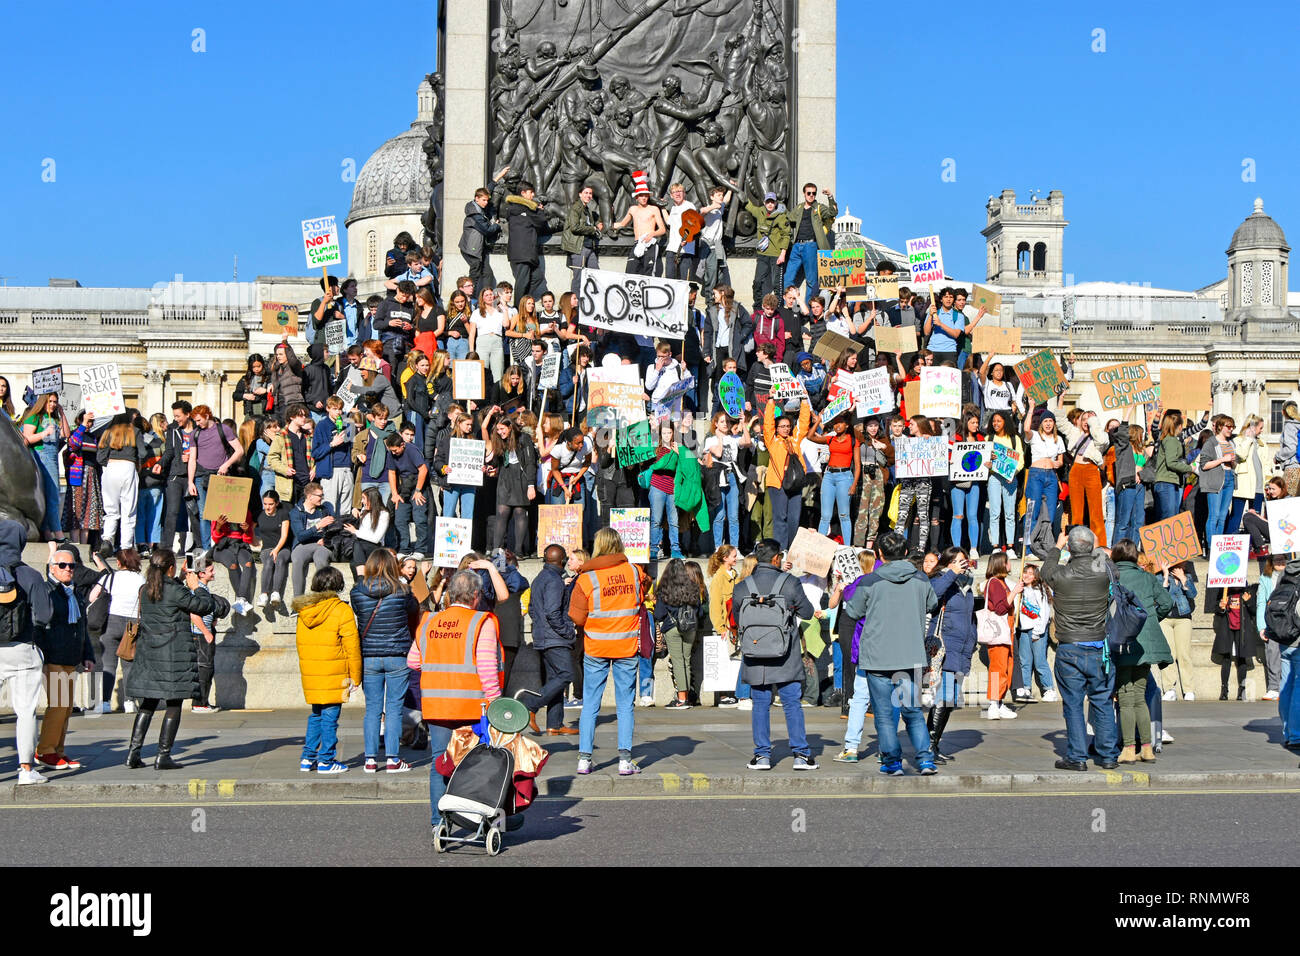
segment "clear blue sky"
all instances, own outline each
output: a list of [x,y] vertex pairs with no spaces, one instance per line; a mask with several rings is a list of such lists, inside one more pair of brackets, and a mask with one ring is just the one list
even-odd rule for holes
[[[940,233],[949,274],[982,278],[984,203],[1003,188],[1065,191],[1067,219],[1064,262],[1077,281],[1106,279],[1191,289],[1222,277],[1226,244],[1258,194],[1294,242],[1300,235],[1295,37],[1300,17],[1293,4],[1266,2],[1239,9],[1210,3],[1089,5],[1086,13],[988,3],[937,4],[933,35],[945,55],[930,58],[924,38],[908,31],[903,9],[882,21],[868,3],[841,0],[838,29],[838,196],[864,220],[863,232],[897,248],[907,237]],[[344,159],[363,160],[414,118],[416,84],[435,64],[434,0],[378,10],[351,2],[231,3],[189,10],[171,2],[73,3],[57,8],[25,1],[9,3],[0,49],[8,141],[0,156],[0,272],[11,284],[44,285],[50,276],[75,276],[87,285],[149,286],[178,272],[193,280],[229,280],[236,252],[243,280],[259,274],[304,274],[298,220],[324,214],[347,215],[352,187],[340,177]],[[191,52],[195,28],[206,30],[206,53]],[[1255,160],[1257,182],[1241,181],[1245,158]],[[955,159],[956,182],[942,182],[943,161]],[[1091,52],[1096,28],[1105,30],[1105,53]],[[53,159],[55,182],[42,182],[44,160]]]

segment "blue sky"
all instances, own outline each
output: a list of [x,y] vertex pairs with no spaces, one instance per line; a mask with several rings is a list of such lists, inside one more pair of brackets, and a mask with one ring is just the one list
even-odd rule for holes
[[[910,236],[941,234],[949,273],[972,279],[984,276],[984,202],[1002,188],[1065,191],[1065,265],[1078,281],[1104,279],[1192,289],[1223,276],[1227,242],[1257,195],[1292,238],[1300,234],[1300,181],[1292,174],[1297,147],[1294,38],[1300,17],[1293,5],[1265,2],[1238,9],[1217,4],[1090,4],[1076,12],[999,3],[936,4],[932,35],[943,57],[933,57],[900,8],[885,22],[868,3],[840,0],[838,30],[838,198],[864,220],[863,232],[897,248]],[[44,285],[50,276],[75,276],[87,285],[147,286],[181,272],[189,280],[229,281],[236,253],[242,280],[261,274],[304,274],[298,220],[348,211],[352,186],[340,176],[346,158],[360,166],[375,148],[414,119],[416,84],[434,66],[435,2],[380,8],[328,0],[274,4],[235,1],[215,7],[149,2],[54,6],[9,2],[0,53],[8,142],[0,154],[0,269],[10,284]],[[203,29],[206,52],[192,52],[194,29]],[[955,160],[955,182],[941,180],[945,159]],[[1253,159],[1256,182],[1242,182],[1245,159]],[[1092,52],[1097,29],[1104,30],[1105,52]]]

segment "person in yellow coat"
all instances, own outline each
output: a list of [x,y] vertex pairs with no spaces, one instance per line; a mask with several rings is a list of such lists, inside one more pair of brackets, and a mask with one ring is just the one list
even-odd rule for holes
[[362,675],[362,659],[356,619],[349,604],[337,596],[344,588],[344,578],[338,569],[328,566],[317,570],[311,582],[311,591],[294,599],[293,608],[298,617],[296,639],[300,670],[306,702],[312,707],[300,763],[300,771],[310,772],[314,766],[319,774],[345,773],[350,768],[336,758],[337,732],[342,703],[360,683]]

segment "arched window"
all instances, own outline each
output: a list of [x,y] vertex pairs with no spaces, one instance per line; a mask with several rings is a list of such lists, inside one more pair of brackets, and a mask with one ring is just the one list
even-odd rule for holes
[[1030,245],[1026,242],[1018,243],[1016,256],[1018,272],[1024,273],[1028,273],[1030,269]]
[[1034,245],[1033,252],[1033,265],[1032,267],[1035,272],[1042,272],[1046,271],[1046,260],[1047,248],[1045,243],[1039,242]]
[[366,236],[366,275],[374,275],[378,273],[378,246],[377,233],[371,229]]

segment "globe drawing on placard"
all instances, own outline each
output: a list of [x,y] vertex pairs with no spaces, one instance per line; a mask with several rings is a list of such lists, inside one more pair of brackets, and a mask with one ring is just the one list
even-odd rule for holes
[[289,323],[289,314],[284,310],[280,310],[276,316],[276,320],[279,325],[283,327],[287,327]]
[[983,457],[981,452],[972,450],[967,452],[962,456],[961,463],[962,470],[968,472],[973,472],[979,470],[982,465]]
[[1239,570],[1241,565],[1240,555],[1236,552],[1225,552],[1218,555],[1215,564],[1215,569],[1220,575],[1229,576],[1235,575]]

